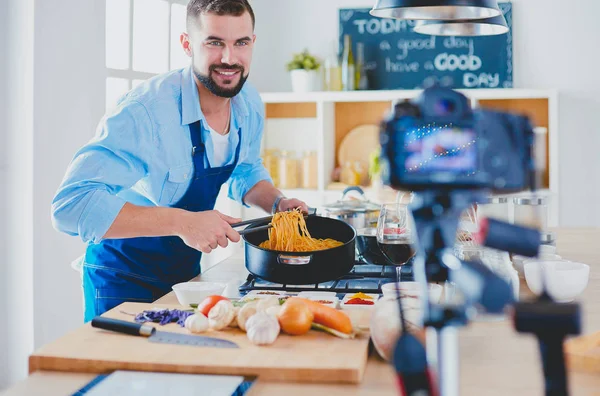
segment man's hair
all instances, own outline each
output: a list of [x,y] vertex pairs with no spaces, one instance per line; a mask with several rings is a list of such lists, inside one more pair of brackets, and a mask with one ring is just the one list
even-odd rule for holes
[[187,6],[187,16],[186,20],[188,33],[192,24],[198,24],[198,18],[201,14],[212,13],[219,15],[223,15],[240,16],[246,12],[247,12],[251,15],[253,28],[255,24],[255,16],[251,6],[247,0],[190,0]]

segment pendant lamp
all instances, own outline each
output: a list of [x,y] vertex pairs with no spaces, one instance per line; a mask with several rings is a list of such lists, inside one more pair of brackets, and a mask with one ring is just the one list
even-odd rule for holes
[[370,12],[372,16],[384,18],[426,20],[463,20],[488,18],[502,15],[496,0],[377,0],[375,5]]
[[506,34],[509,30],[507,23],[503,15],[495,17],[475,20],[440,20],[436,21],[430,20],[425,20],[417,21],[414,31],[422,34],[438,36],[486,36]]

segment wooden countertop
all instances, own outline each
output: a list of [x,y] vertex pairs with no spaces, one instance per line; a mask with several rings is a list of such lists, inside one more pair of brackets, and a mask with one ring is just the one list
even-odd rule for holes
[[[531,336],[516,334],[507,321],[491,322],[472,322],[465,328],[460,329],[459,341],[460,353],[460,377],[461,395],[543,395],[543,379],[536,340]],[[556,229],[558,253],[566,259],[585,263],[591,266],[589,285],[579,300],[583,307],[583,334],[600,331],[600,251],[597,247],[600,236],[600,229],[578,229]],[[358,385],[279,383],[269,382],[258,379],[247,394],[251,396],[294,395],[298,394],[357,395],[396,395],[395,380],[392,368],[372,353],[369,360],[363,382]],[[94,374],[35,372],[27,379],[1,394],[10,396],[35,394],[54,395],[71,394],[94,378]],[[232,286],[246,277],[246,272],[240,257],[233,257],[209,269],[201,276],[202,280],[230,282]],[[571,395],[600,395],[600,374],[570,372]],[[177,303],[173,292],[156,301],[158,303]],[[522,282],[522,288],[528,287]]]

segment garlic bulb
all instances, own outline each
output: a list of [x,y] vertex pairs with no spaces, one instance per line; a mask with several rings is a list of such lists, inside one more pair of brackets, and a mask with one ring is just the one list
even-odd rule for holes
[[207,331],[209,327],[209,323],[207,318],[201,313],[197,313],[192,315],[191,315],[186,319],[184,323],[184,327],[189,331],[193,333],[201,333]]
[[259,300],[257,306],[257,311],[262,312],[260,311],[265,311],[270,307],[275,306],[280,307],[279,298],[275,296],[269,296],[269,297],[262,299]]
[[248,320],[252,316],[257,313],[257,302],[251,302],[244,305],[240,310],[237,315],[237,324],[241,330],[246,331],[246,324]]
[[210,328],[216,330],[221,330],[227,327],[231,322],[235,314],[235,308],[232,303],[228,300],[222,300],[217,303],[209,312],[208,316],[209,324]]
[[281,311],[282,307],[278,305],[279,306],[271,306],[268,308],[267,308],[265,312],[270,315],[276,317],[279,313]]
[[255,345],[268,345],[274,343],[280,331],[280,326],[276,318],[264,312],[258,312],[249,319],[246,323],[247,338]]
[[230,322],[229,327],[235,328],[239,327],[237,319],[237,316],[240,310],[240,307],[235,307],[234,305],[234,313],[232,321]]

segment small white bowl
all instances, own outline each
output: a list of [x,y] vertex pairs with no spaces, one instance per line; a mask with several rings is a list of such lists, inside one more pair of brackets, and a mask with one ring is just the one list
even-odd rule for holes
[[184,306],[188,306],[191,304],[199,304],[207,297],[211,295],[221,295],[227,285],[223,283],[205,282],[184,282],[176,284],[172,288],[180,304]]
[[542,293],[542,267],[543,265],[548,294],[558,302],[570,302],[584,291],[588,284],[590,267],[588,265],[564,260],[529,260],[524,263],[525,278],[529,288],[534,294],[539,295]]
[[551,253],[540,250],[538,257],[533,258],[524,256],[514,255],[512,260],[514,267],[517,271],[521,277],[524,277],[524,262],[534,260],[554,261],[558,261],[563,260],[561,256],[554,253]]
[[[421,286],[419,282],[399,282],[395,283],[387,283],[381,286],[382,292],[384,297],[397,297],[397,290],[400,290],[401,297],[402,296],[419,297],[421,294]],[[429,296],[431,302],[436,303],[440,301],[443,289],[442,285],[436,284],[428,284]]]

